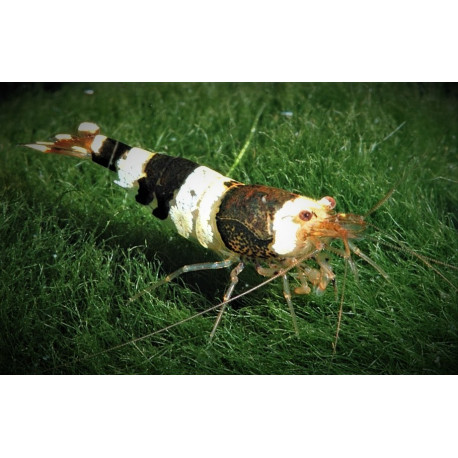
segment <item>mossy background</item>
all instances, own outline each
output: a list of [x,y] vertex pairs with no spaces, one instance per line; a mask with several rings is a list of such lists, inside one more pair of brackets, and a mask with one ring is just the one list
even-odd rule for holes
[[[0,171],[0,373],[297,374],[450,374],[458,370],[458,309],[456,297],[457,272],[451,266],[437,266],[450,283],[412,255],[386,247],[373,239],[396,240],[413,250],[456,267],[457,240],[458,112],[455,85],[409,84],[78,84],[3,85],[1,94]],[[105,350],[182,320],[219,302],[228,279],[228,271],[190,274],[129,304],[128,299],[162,276],[185,264],[212,260],[215,256],[173,233],[113,182],[114,174],[88,161],[43,155],[16,145],[47,138],[57,133],[73,132],[81,121],[97,121],[104,134],[129,144],[184,157],[226,174],[231,168],[262,106],[263,110],[247,152],[231,175],[242,182],[268,184],[316,198],[329,194],[337,199],[337,210],[365,214],[398,182],[395,194],[367,219],[381,230],[357,245],[391,276],[388,282],[362,260],[357,259],[359,282],[350,273],[345,283],[344,311],[336,355],[332,350],[339,307],[331,289],[321,296],[300,296],[293,298],[300,327],[299,339],[295,336],[279,282],[274,282],[229,306],[213,342],[208,339],[214,320],[213,312],[151,337],[110,351]],[[260,280],[250,269],[242,273],[237,293]],[[334,264],[342,291],[344,261],[336,257]]]

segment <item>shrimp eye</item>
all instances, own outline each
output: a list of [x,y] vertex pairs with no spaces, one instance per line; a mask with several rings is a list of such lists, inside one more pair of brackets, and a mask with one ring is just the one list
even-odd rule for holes
[[304,221],[309,221],[312,217],[313,213],[307,210],[304,210],[299,213],[299,218]]

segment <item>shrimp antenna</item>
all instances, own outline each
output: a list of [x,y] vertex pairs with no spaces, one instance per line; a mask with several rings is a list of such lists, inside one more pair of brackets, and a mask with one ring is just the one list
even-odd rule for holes
[[[425,265],[431,269],[438,275],[442,278],[451,286],[453,290],[458,291],[458,287],[451,282],[440,270],[433,266],[432,263],[438,264],[443,266],[454,270],[458,270],[458,267],[436,259],[420,254],[409,248],[405,246],[400,242],[396,241],[397,245],[383,240],[370,237],[368,240],[376,241],[381,244],[388,247],[393,249],[413,256],[422,261]],[[375,225],[372,224],[370,225],[378,229]]]
[[365,219],[367,217],[379,209],[386,201],[390,199],[392,195],[404,179],[404,174],[403,174],[392,188],[367,212],[363,215]]

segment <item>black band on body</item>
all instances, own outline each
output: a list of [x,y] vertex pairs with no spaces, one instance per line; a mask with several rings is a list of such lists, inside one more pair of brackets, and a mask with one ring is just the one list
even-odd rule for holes
[[131,149],[131,147],[121,142],[108,138],[106,138],[100,147],[98,152],[92,154],[92,160],[97,163],[113,171],[117,171],[116,164],[119,159],[127,152]]
[[187,178],[199,165],[187,159],[159,154],[157,154],[150,159],[145,168],[146,176],[138,180],[139,188],[136,198],[137,202],[146,205],[150,204],[156,197],[157,201],[157,206],[153,211],[153,215],[162,220],[167,219],[170,208],[170,201],[173,199],[175,191],[179,189]]

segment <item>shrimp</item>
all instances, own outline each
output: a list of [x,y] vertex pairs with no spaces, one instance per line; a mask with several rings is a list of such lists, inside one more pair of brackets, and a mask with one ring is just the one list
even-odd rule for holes
[[[219,260],[186,265],[168,275],[152,286],[149,290],[170,282],[183,274],[190,272],[231,268],[230,281],[220,303],[194,316],[218,309],[218,314],[209,336],[212,340],[220,323],[227,303],[254,290],[277,278],[281,278],[284,297],[291,315],[294,332],[300,334],[291,295],[323,294],[330,284],[336,288],[336,276],[330,261],[333,254],[343,258],[356,274],[352,254],[368,262],[383,278],[388,279],[388,275],[372,259],[359,249],[355,242],[363,238],[368,225],[364,218],[379,207],[390,195],[385,196],[366,216],[335,212],[336,200],[327,195],[318,200],[269,186],[245,184],[181,157],[175,157],[130,146],[101,134],[97,124],[84,121],[79,127],[77,135],[59,134],[50,142],[37,141],[23,146],[42,152],[88,159],[116,173],[115,183],[124,188],[133,191],[137,202],[150,208],[154,217],[171,225],[180,236],[193,241],[216,255]],[[257,286],[236,296],[233,296],[240,274],[248,264],[253,265],[257,273],[267,279]],[[418,259],[430,266],[434,260],[418,255]],[[341,310],[333,348],[335,352],[340,325]],[[293,290],[289,284],[292,275],[299,284]],[[144,292],[140,292],[130,300],[136,299]]]

